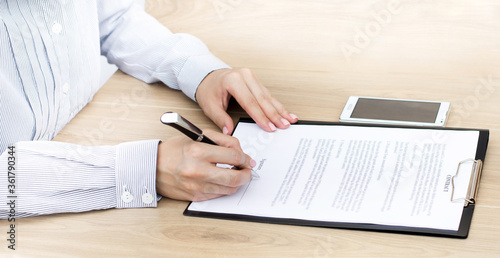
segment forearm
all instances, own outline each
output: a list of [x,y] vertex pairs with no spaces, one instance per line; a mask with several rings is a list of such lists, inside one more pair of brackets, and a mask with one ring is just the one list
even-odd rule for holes
[[229,66],[211,54],[206,45],[194,36],[181,33],[173,33],[154,18],[145,12],[141,1],[122,1],[119,5],[113,4],[109,1],[101,1],[99,9],[101,41],[101,50],[103,55],[107,56],[109,62],[116,64],[121,70],[148,83],[160,81],[175,89],[180,89],[188,96],[194,100],[197,87],[206,75],[215,70],[229,68]]
[[[0,156],[0,186],[3,190],[0,196],[0,218],[6,219],[11,211],[7,203],[8,196],[16,196],[16,217],[33,216],[67,212],[80,212],[92,210],[114,208],[155,207],[157,202],[155,184],[157,140],[126,143],[115,146],[88,147],[58,142],[20,142],[15,145],[15,171],[15,189],[10,194],[7,190],[9,186],[8,174],[9,149]],[[150,203],[143,203],[141,196],[147,192],[154,197]],[[129,202],[121,200],[124,192],[128,192],[134,198]]]

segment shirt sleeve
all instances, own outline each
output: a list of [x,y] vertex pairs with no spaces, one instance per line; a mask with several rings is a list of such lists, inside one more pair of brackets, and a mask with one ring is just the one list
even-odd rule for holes
[[219,69],[230,68],[229,66],[210,53],[206,45],[194,36],[181,33],[173,33],[154,18],[144,11],[144,1],[129,0],[115,1],[100,0],[98,5],[99,13],[101,48],[101,53],[107,57],[109,62],[115,64],[123,71],[148,83],[161,81],[172,88],[181,90],[189,97],[194,100],[197,87],[206,76],[211,72]]
[[69,213],[112,208],[156,207],[158,198],[156,192],[156,171],[158,140],[150,140],[124,143],[114,146],[98,146],[89,147],[59,142],[40,141],[24,142],[19,142],[11,149],[7,149],[0,157],[0,186],[2,190],[0,196],[0,219],[14,218],[60,213]]

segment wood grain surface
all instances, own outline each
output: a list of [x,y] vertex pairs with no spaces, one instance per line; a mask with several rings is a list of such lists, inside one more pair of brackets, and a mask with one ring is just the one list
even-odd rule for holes
[[[491,134],[476,207],[469,236],[465,239],[458,239],[350,230],[282,225],[186,217],[181,214],[189,203],[163,198],[157,208],[94,211],[80,214],[64,214],[18,219],[18,250],[7,253],[5,240],[0,254],[31,257],[110,257],[364,257],[500,257],[500,53],[500,2],[495,0],[477,1],[419,1],[273,0],[148,0],[146,10],[175,33],[191,33],[204,41],[213,53],[233,67],[250,67],[278,100],[303,120],[337,121],[348,96],[352,95],[451,101],[451,112],[447,126],[489,129]],[[219,130],[190,99],[160,83],[148,85],[118,71],[55,140],[88,145],[104,145],[143,139],[163,139],[179,133],[159,123],[160,115],[168,110],[178,112],[204,128]],[[229,111],[235,121],[246,114],[234,103]],[[7,230],[7,221],[0,221],[0,229]]]

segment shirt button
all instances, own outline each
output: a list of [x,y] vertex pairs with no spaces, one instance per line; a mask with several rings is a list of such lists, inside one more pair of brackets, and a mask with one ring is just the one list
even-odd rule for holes
[[56,22],[55,21],[52,27],[52,32],[56,34],[60,34],[62,30],[62,25],[60,23]]
[[68,83],[66,83],[62,86],[62,90],[64,94],[67,94],[69,90],[70,86]]
[[153,197],[150,193],[146,193],[142,195],[142,199],[143,203],[147,204],[151,204],[153,201]]
[[133,197],[130,192],[126,191],[121,195],[121,200],[126,203],[128,203],[132,202],[133,198]]

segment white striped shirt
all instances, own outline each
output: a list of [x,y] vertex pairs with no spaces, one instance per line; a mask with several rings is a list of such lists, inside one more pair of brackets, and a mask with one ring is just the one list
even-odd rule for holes
[[[11,209],[6,203],[16,196],[16,217],[20,217],[65,212],[78,212],[96,209],[138,207],[155,207],[157,203],[155,182],[156,174],[156,159],[158,140],[125,143],[115,146],[95,146],[89,147],[50,141],[92,98],[99,89],[100,68],[99,55],[103,54],[123,71],[148,83],[161,81],[170,87],[181,90],[193,100],[198,85],[209,72],[229,67],[211,54],[206,46],[195,37],[185,34],[174,34],[145,12],[143,1],[125,0],[116,1],[96,0],[77,1],[59,0],[0,0],[0,154],[0,218],[7,218]],[[14,194],[8,192],[9,186],[7,166],[10,155],[6,147],[15,145],[15,189]]]

